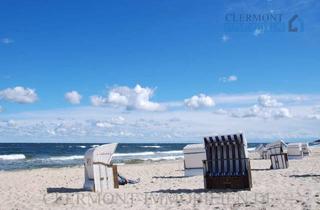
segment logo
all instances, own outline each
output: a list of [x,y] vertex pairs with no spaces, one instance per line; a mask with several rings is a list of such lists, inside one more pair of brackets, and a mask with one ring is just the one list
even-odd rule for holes
[[303,23],[302,21],[296,13],[295,15],[294,15],[289,19],[288,24],[288,31],[290,32],[294,32],[303,31]]

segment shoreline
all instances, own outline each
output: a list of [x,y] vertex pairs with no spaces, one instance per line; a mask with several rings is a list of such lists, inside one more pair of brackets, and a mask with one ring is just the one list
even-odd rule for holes
[[118,173],[129,179],[140,179],[139,184],[128,184],[101,194],[82,190],[84,179],[84,166],[78,166],[58,168],[45,168],[14,171],[0,171],[0,190],[2,194],[0,198],[0,209],[89,209],[134,209],[139,210],[148,208],[153,209],[245,209],[320,209],[320,149],[312,149],[312,155],[301,160],[289,160],[289,169],[270,170],[270,160],[251,160],[253,186],[251,191],[208,191],[204,190],[203,176],[184,177],[183,160],[165,161],[122,165],[118,166]]
[[[34,170],[49,169],[47,170],[54,169],[71,169],[76,168],[74,169],[80,168],[84,168],[84,165],[82,164],[80,165],[64,166],[58,167],[60,166],[54,167],[48,167],[30,168],[16,169],[4,170],[0,170],[0,173],[7,172],[20,172]],[[183,161],[182,159],[179,159],[175,160],[168,160],[150,161],[146,161],[134,163],[116,163],[112,165],[116,165],[119,167],[135,165],[147,165],[160,164],[173,163],[177,163]]]

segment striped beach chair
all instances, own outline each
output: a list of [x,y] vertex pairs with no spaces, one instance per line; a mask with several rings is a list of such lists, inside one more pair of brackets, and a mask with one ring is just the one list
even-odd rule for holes
[[248,157],[247,146],[247,142],[243,134],[239,133],[240,134],[225,135],[210,137],[205,137],[204,142],[206,154],[206,160],[203,161],[204,165],[204,183],[205,189],[248,189],[250,190],[252,186],[250,161]]

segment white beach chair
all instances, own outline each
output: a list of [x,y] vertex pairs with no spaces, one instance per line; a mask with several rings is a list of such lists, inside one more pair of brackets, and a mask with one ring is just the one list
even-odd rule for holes
[[264,159],[263,156],[265,154],[263,154],[265,147],[263,144],[258,145],[255,149],[254,152],[259,154],[260,156],[260,158]]
[[183,148],[184,158],[184,170],[185,176],[190,176],[203,175],[203,160],[207,159],[206,158],[206,154],[205,152],[204,145],[202,144],[191,144],[189,145],[188,145]]
[[308,143],[302,143],[302,151],[304,156],[308,156],[311,155],[311,150]]
[[118,188],[118,179],[117,168],[111,164],[112,156],[116,149],[117,145],[118,144],[115,143],[103,145],[87,150],[85,154],[84,164],[85,166],[84,171],[85,169],[85,178],[84,189],[97,192],[103,192],[110,189]]
[[289,165],[287,153],[284,152],[285,147],[287,147],[287,145],[284,141],[280,140],[267,145],[266,146],[267,150],[267,154],[266,156],[271,159],[271,169],[284,169],[289,167]]
[[266,145],[267,150],[267,152],[268,150],[267,155],[268,160],[270,157],[270,155],[275,154],[279,154],[284,153],[285,149],[287,148],[287,144],[282,140],[277,140],[279,141],[276,141],[272,143]]
[[302,145],[301,143],[290,143],[289,142],[287,151],[288,153],[288,158],[291,159],[301,159],[303,158],[303,154]]

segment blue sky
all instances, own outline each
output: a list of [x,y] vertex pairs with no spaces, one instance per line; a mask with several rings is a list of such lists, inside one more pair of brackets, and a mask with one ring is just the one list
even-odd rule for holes
[[[0,13],[0,73],[0,121],[1,141],[71,141],[80,136],[58,132],[58,127],[70,123],[69,129],[83,129],[82,141],[99,140],[109,138],[112,131],[119,129],[112,137],[122,141],[133,141],[143,138],[151,141],[196,139],[200,136],[242,130],[247,131],[252,139],[257,139],[257,128],[253,128],[251,124],[243,128],[237,124],[227,127],[229,120],[248,120],[272,124],[277,123],[279,127],[269,131],[263,138],[315,138],[320,135],[316,128],[319,124],[319,104],[320,50],[319,2],[315,1],[261,1],[114,1],[93,2],[85,1],[42,1],[24,2],[11,0],[1,2]],[[297,13],[305,28],[298,32],[271,32],[266,29],[257,29],[245,32],[227,31],[225,27],[225,14],[281,14],[285,25],[291,16]],[[162,123],[171,119],[172,114],[180,123],[166,133],[164,127],[154,125],[143,137],[139,136],[143,132],[132,124],[141,119]],[[202,122],[202,113],[222,122],[221,129],[213,129],[209,123],[205,129],[198,129],[184,135],[180,126]],[[308,125],[301,132],[293,135],[286,134],[299,125]],[[98,107],[91,104],[93,95],[102,97]],[[110,121],[119,117],[123,122],[120,129]],[[96,133],[87,133],[94,126],[102,128]],[[66,99],[65,93],[76,90],[75,94]],[[117,94],[118,98],[111,100],[110,94]],[[139,84],[142,89],[138,94],[135,88]],[[183,117],[190,114],[195,121]],[[121,131],[133,134],[121,136]],[[26,97],[30,97],[30,92],[32,98],[26,103]],[[38,126],[37,133],[31,130]],[[80,112],[81,118],[75,122]],[[152,133],[160,133],[156,138]],[[75,113],[70,116],[64,113]],[[104,113],[99,116],[93,113]],[[39,125],[39,117],[43,124]]]

